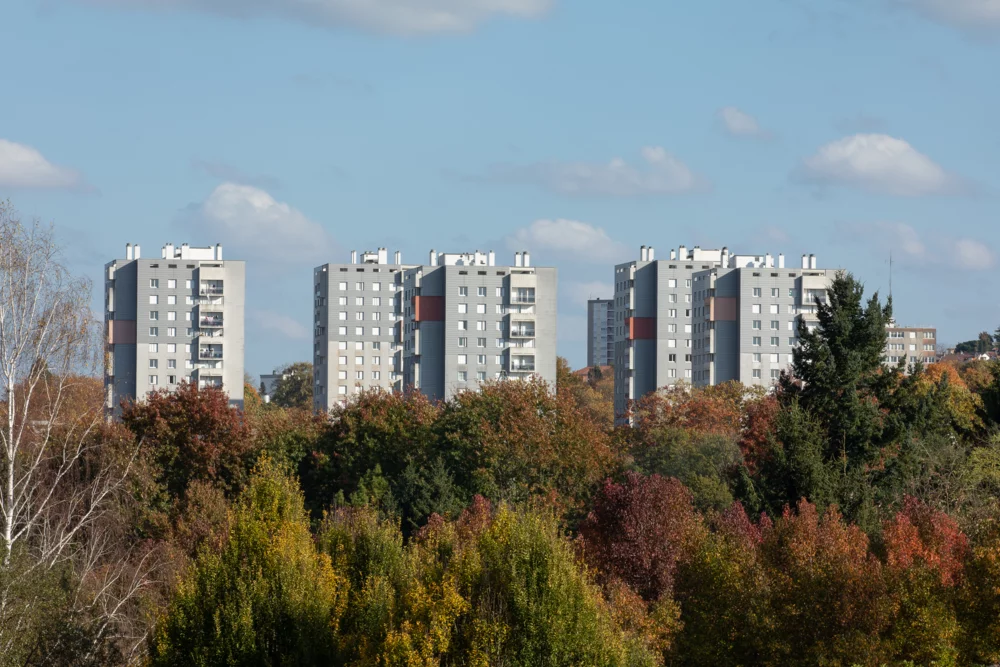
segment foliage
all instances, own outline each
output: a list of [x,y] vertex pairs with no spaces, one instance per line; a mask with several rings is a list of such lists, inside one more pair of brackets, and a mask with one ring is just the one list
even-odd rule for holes
[[275,386],[271,401],[275,406],[287,408],[297,408],[311,411],[313,407],[313,371],[312,364],[308,362],[295,362],[284,367],[278,372],[279,376]]
[[181,581],[165,616],[157,628],[150,647],[152,665],[176,665],[263,664],[272,665],[322,664],[334,659],[338,627],[346,602],[347,580],[333,568],[329,556],[316,551],[296,482],[279,471],[268,459],[262,459],[235,509],[228,539],[219,554],[207,549],[200,554],[193,570]]

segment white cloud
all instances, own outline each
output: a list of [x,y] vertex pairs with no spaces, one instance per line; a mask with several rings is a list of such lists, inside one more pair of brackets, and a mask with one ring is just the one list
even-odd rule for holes
[[874,193],[901,196],[917,196],[960,192],[964,187],[960,179],[917,150],[906,141],[883,134],[856,134],[822,146],[817,153],[802,162],[798,174],[804,180],[815,183],[856,187]]
[[870,226],[852,226],[849,230],[857,241],[864,242],[866,238],[873,239],[880,250],[885,252],[892,251],[895,260],[912,268],[944,267],[964,270],[977,271],[989,270],[996,266],[996,254],[986,243],[975,239],[950,237],[941,232],[935,232],[932,237],[927,238],[911,225],[899,222],[880,222]]
[[51,163],[35,148],[0,138],[0,186],[20,188],[69,189],[85,187],[85,183],[80,173],[74,170]]
[[771,133],[761,128],[756,118],[734,106],[727,106],[717,111],[717,116],[725,132],[734,137],[748,137],[766,139],[771,138]]
[[268,310],[250,310],[248,314],[250,321],[256,328],[266,331],[270,331],[292,340],[311,340],[311,332],[309,328],[291,317]]
[[680,194],[708,188],[708,182],[696,175],[680,160],[661,147],[644,147],[641,152],[644,165],[634,166],[617,157],[605,164],[582,162],[554,162],[525,165],[497,165],[491,169],[491,176],[497,180],[537,184],[559,194],[580,195],[630,196]]
[[333,241],[325,229],[288,204],[277,201],[265,191],[248,185],[227,182],[218,186],[203,203],[190,205],[182,214],[179,223],[193,232],[209,237],[208,241],[221,242],[233,251],[230,256],[234,258],[250,258],[290,263],[316,261],[329,261],[334,248]]
[[517,230],[507,238],[507,244],[512,250],[547,251],[579,261],[589,261],[597,263],[606,263],[620,261],[628,255],[624,244],[612,240],[603,229],[579,221],[563,219],[550,220],[541,218],[528,226]]
[[192,167],[203,172],[208,175],[220,180],[263,188],[279,188],[281,184],[277,178],[264,174],[251,174],[244,171],[235,166],[222,162],[198,159],[194,159],[192,163]]
[[277,16],[332,28],[349,27],[379,33],[406,35],[420,35],[470,32],[493,17],[535,18],[544,14],[555,0],[77,0],[84,3],[160,10],[181,9],[201,11],[238,18],[264,16]]
[[587,302],[591,299],[611,299],[614,295],[614,288],[613,284],[600,281],[570,281],[566,283],[567,294],[574,304],[586,306]]
[[907,7],[917,12],[930,20],[980,34],[985,34],[991,31],[1000,31],[1000,0],[896,0],[897,4]]

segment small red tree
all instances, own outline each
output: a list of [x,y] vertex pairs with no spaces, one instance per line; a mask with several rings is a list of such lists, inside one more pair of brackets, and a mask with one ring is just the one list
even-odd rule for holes
[[648,602],[672,595],[673,581],[678,561],[690,552],[703,534],[704,528],[700,518],[693,506],[691,493],[677,480],[656,476],[646,477],[630,472],[620,485],[607,480],[596,498],[593,510],[581,527],[586,559],[608,579],[619,579],[627,584]]
[[968,539],[952,517],[931,507],[912,497],[907,497],[902,510],[884,528],[888,567],[898,570],[921,566],[934,572],[944,586],[954,586],[960,580],[964,563],[969,553]]

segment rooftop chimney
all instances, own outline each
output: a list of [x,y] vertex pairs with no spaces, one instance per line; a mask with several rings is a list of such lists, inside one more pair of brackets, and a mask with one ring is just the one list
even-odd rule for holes
[[529,267],[530,265],[530,255],[528,251],[523,251],[522,255],[523,259],[523,266],[525,267]]
[[492,249],[488,253],[488,265],[491,266],[495,266],[495,253]]
[[651,245],[647,249],[647,256],[649,261],[654,261],[654,249]]
[[435,250],[431,248],[429,255],[429,262],[430,266],[437,266],[437,254]]
[[677,256],[677,251],[671,248],[670,253],[670,260],[676,260]]
[[352,250],[351,253],[351,264],[357,264],[357,260],[358,254],[356,250]]
[[134,259],[137,259],[136,260],[140,259],[140,246],[139,244],[135,244],[134,249]]
[[401,264],[401,252],[397,250],[394,254],[394,264],[399,265]]
[[809,258],[810,269],[816,269],[817,267],[817,260],[815,254],[811,254]]
[[522,265],[522,260],[521,253],[519,252],[515,252],[515,267],[521,267]]
[[133,258],[133,253],[132,246],[131,242],[126,244],[125,258],[128,260],[132,260]]
[[785,261],[783,253],[779,253],[778,258],[778,268],[783,269],[785,268]]
[[647,261],[647,248],[644,244],[640,248],[640,261]]
[[686,246],[681,245],[683,246],[679,246],[678,255],[678,261],[685,261],[688,259],[688,255]]
[[221,243],[216,245],[216,255],[215,259],[219,261],[223,261],[223,248],[221,244]]
[[802,257],[801,264],[801,268],[804,269],[808,269],[809,267],[809,259],[807,254],[803,254]]

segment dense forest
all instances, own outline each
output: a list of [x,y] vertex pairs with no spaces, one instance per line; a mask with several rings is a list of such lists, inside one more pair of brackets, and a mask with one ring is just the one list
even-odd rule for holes
[[248,384],[244,410],[230,408],[222,391],[188,386],[124,406],[120,421],[103,419],[101,331],[89,311],[89,286],[60,269],[49,229],[22,224],[9,208],[0,210],[0,446],[0,665],[397,665],[404,666],[661,665],[990,665],[1000,658],[1000,362],[889,369],[881,361],[891,307],[847,274],[835,280],[814,331],[802,330],[793,365],[770,393],[737,385],[663,390],[632,405],[628,426],[614,426],[611,373],[574,374],[561,362],[555,388],[540,382],[497,382],[437,404],[418,394],[362,393],[330,414],[313,414],[301,384],[282,389],[283,400],[265,404]]

